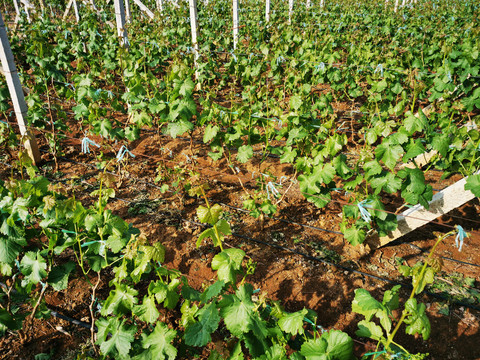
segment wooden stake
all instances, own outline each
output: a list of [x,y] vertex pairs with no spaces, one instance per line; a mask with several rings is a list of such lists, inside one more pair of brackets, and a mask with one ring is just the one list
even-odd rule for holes
[[[199,49],[197,37],[198,28],[197,17],[197,5],[196,0],[189,0],[190,16],[191,29],[192,37],[192,43],[194,51],[194,54],[195,68],[198,69]],[[199,75],[198,70],[196,70],[195,74],[195,78],[198,79]]]
[[124,0],[125,16],[125,18],[126,22],[130,24],[131,22],[131,14],[130,1],[128,0]]
[[463,205],[476,197],[471,191],[464,189],[467,178],[463,179],[435,194],[429,204],[429,209],[427,210],[419,204],[405,211],[401,214],[397,216],[398,228],[387,236],[378,239],[379,243],[374,245],[382,246],[400,237],[405,235],[447,213]]
[[150,19],[154,19],[154,13],[150,10],[139,0],[133,0],[135,4],[137,4],[142,11],[145,12]]
[[236,49],[238,41],[239,33],[239,21],[238,4],[238,0],[233,0],[233,28],[234,46],[234,50]]
[[289,25],[291,24],[291,20],[293,12],[293,10],[294,0],[289,0]]
[[124,5],[123,0],[114,0],[115,13],[116,17],[117,29],[117,35],[120,39],[120,45],[128,49],[129,45],[128,42],[128,38],[125,26],[125,9]]
[[35,137],[27,127],[26,122],[27,113],[28,109],[25,100],[23,91],[16,68],[13,56],[3,20],[3,16],[0,11],[0,55],[2,67],[6,77],[7,83],[20,131],[25,140],[25,147],[34,164],[39,164],[41,160],[40,154]]

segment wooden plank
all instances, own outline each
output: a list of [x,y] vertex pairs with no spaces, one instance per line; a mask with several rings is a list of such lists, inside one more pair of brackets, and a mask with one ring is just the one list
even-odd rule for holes
[[128,44],[128,38],[125,26],[125,9],[123,0],[114,0],[114,5],[116,18],[117,30],[117,36],[119,37],[120,41],[120,45],[128,49],[129,45]]
[[269,22],[270,20],[270,0],[266,0],[265,15],[266,22]]
[[142,11],[145,12],[150,19],[154,19],[154,13],[150,10],[139,0],[133,0],[135,4],[137,4]]
[[[419,204],[405,211],[401,214],[397,215],[398,228],[387,236],[379,238],[376,245],[383,246],[396,239],[409,233],[414,230],[463,205],[469,201],[474,199],[475,195],[470,191],[464,189],[466,183],[467,177],[466,177],[441,191],[435,194],[429,204],[428,210]],[[377,241],[373,240],[374,244]]]
[[233,0],[233,28],[234,46],[234,50],[236,49],[238,41],[239,33],[239,19],[238,4],[238,0]]
[[8,38],[5,27],[3,16],[0,11],[0,55],[2,67],[6,77],[8,87],[17,119],[21,134],[25,140],[24,145],[34,164],[39,164],[41,160],[40,154],[35,137],[27,127],[26,122],[27,113],[28,109],[26,104],[22,87],[18,73],[15,64],[13,55]]
[[[197,20],[197,4],[196,0],[189,0],[190,18],[191,29],[192,43],[194,51],[194,56],[195,68],[198,69],[199,49],[199,47],[197,39],[198,25]],[[198,79],[199,75],[198,71],[196,70],[195,74],[195,78]]]
[[293,13],[293,10],[294,0],[289,0],[289,19],[288,24],[291,25],[291,21]]

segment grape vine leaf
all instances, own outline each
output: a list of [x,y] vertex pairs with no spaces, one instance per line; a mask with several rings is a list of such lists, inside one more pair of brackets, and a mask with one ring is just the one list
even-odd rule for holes
[[380,340],[384,335],[382,328],[373,322],[363,320],[358,323],[358,329],[355,333],[357,336],[370,338],[376,340]]
[[246,163],[253,155],[253,149],[251,146],[247,145],[242,145],[238,150],[237,156],[237,160],[242,163]]
[[219,304],[221,309],[221,315],[224,319],[225,324],[228,330],[235,336],[240,336],[250,331],[253,327],[254,319],[253,320],[255,306],[251,299],[253,293],[253,289],[252,285],[247,283],[243,285],[236,291],[235,295],[226,295]]
[[115,284],[115,290],[111,291],[103,306],[101,310],[101,315],[105,316],[113,313],[119,315],[125,315],[129,313],[137,302],[138,301],[137,297],[138,291],[131,287],[125,284]]
[[68,284],[68,279],[69,275],[75,268],[75,262],[70,261],[66,263],[58,266],[53,267],[48,276],[48,283],[52,286],[54,290],[59,291],[66,289]]
[[383,161],[387,167],[392,171],[396,165],[398,160],[402,155],[404,151],[402,147],[397,144],[393,144],[385,140],[382,144],[378,145],[375,151],[376,158]]
[[154,360],[175,359],[177,355],[177,349],[172,344],[172,343],[176,336],[176,331],[167,327],[164,323],[158,322],[155,327],[154,331],[147,336],[146,337],[143,333],[142,346],[145,350],[133,358],[136,360]]
[[40,255],[40,252],[27,252],[22,259],[20,263],[20,270],[25,277],[22,281],[22,286],[25,286],[29,284],[36,284],[40,282],[47,274],[46,270],[47,266],[46,260]]
[[465,190],[470,190],[476,197],[480,197],[480,174],[475,174],[477,175],[472,175],[470,176],[466,179]]
[[345,333],[337,330],[332,330],[322,334],[321,337],[315,339],[311,339],[302,344],[300,354],[304,356],[308,360],[349,360],[354,358],[353,353],[353,339]]
[[304,323],[304,319],[308,312],[308,310],[304,309],[303,310],[293,313],[288,314],[282,317],[278,322],[279,327],[284,331],[293,335],[300,334],[304,334],[304,329],[303,327]]
[[362,229],[361,228],[356,226],[351,226],[353,227],[342,229],[345,239],[355,246],[360,244],[364,242],[366,237],[366,232]]
[[[135,326],[129,326],[125,325],[126,320],[121,321],[115,317],[108,318],[110,319],[101,318],[96,321],[96,325],[98,329],[97,342],[103,354],[109,355],[113,358],[126,358],[131,348],[132,343],[134,340],[134,336],[137,330]],[[107,341],[107,339],[110,334],[110,337]]]
[[301,95],[293,95],[290,99],[290,105],[293,110],[296,111],[302,106],[303,102],[300,96]]
[[211,335],[218,327],[220,321],[220,317],[215,302],[212,302],[204,307],[198,312],[199,316],[199,321],[188,327],[185,332],[184,336],[186,344],[192,346],[204,346],[211,341]]
[[430,337],[431,327],[430,322],[427,315],[425,313],[426,307],[424,303],[417,304],[417,300],[414,298],[408,300],[405,304],[405,308],[408,312],[409,315],[405,318],[405,323],[409,325],[406,328],[406,333],[411,334],[409,335],[421,334],[424,340],[426,340]]
[[217,223],[221,213],[222,209],[222,208],[219,204],[215,204],[209,208],[203,206],[199,206],[197,209],[197,214],[199,221],[203,223],[207,223],[211,225],[215,225]]
[[240,273],[242,263],[245,253],[242,249],[231,248],[223,251],[218,254],[213,258],[211,266],[213,270],[217,270],[218,279],[227,283],[236,283],[236,275]]
[[214,126],[210,124],[205,128],[203,139],[203,142],[206,143],[210,142],[213,138],[214,139],[220,129],[217,125]]
[[[16,238],[11,237],[7,237],[0,235],[0,262],[8,264],[12,263],[17,257],[21,253],[22,247],[16,240]],[[22,238],[20,242],[25,242]]]
[[151,324],[155,322],[158,318],[160,314],[156,307],[155,301],[153,295],[146,296],[143,297],[143,301],[141,305],[135,305],[133,308],[133,314],[137,316],[140,320]]

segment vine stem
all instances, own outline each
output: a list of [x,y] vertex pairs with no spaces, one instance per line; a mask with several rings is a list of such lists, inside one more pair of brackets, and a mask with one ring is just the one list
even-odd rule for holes
[[[413,299],[420,284],[421,280],[424,276],[430,259],[432,258],[437,246],[446,238],[454,233],[454,231],[451,231],[438,239],[434,245],[427,258],[421,270],[419,278],[420,280],[415,283],[411,293],[407,301]],[[386,348],[388,352],[388,350],[393,341],[393,339],[402,324],[408,315],[408,312],[405,307],[402,313],[402,315],[396,326],[392,332],[389,336],[385,345],[385,350]]]
[[91,302],[89,306],[91,321],[90,334],[91,332],[91,340],[94,351],[97,353],[97,350],[95,346],[95,318],[93,308],[95,301],[96,290],[101,281],[100,272],[97,273],[98,278],[96,283],[93,287],[92,291],[92,295]]

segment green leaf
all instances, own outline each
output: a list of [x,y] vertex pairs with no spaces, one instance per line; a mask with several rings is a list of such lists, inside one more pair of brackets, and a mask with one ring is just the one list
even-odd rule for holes
[[384,335],[382,328],[374,323],[369,321],[363,320],[358,323],[358,329],[355,333],[357,336],[369,338],[379,341]]
[[304,309],[294,313],[288,314],[281,318],[278,322],[279,327],[285,332],[289,333],[293,335],[300,334],[304,334],[304,329],[303,327],[304,323],[304,319],[308,312],[308,310]]
[[476,174],[478,175],[472,175],[470,176],[466,179],[465,190],[470,190],[476,197],[480,197],[480,174]]
[[246,163],[249,159],[253,157],[253,149],[251,146],[247,145],[242,145],[238,150],[237,156],[237,160],[242,163]]
[[224,281],[218,280],[220,281],[217,281],[206,289],[201,295],[200,300],[201,298],[201,302],[205,303],[214,297],[220,294],[220,293],[223,289],[225,285]]
[[383,177],[375,177],[369,181],[373,189],[375,189],[374,193],[377,195],[383,190],[389,193],[396,193],[400,189],[402,184],[402,180],[394,175],[393,173],[389,172]]
[[15,260],[22,250],[22,246],[16,242],[13,238],[9,237],[0,236],[0,262],[10,264]]
[[118,318],[112,317],[108,319],[101,318],[95,322],[98,329],[98,338],[96,343],[100,345],[100,349],[103,354],[108,355],[113,358],[122,357],[127,357],[132,345],[136,331],[136,326],[129,326],[125,325],[126,319],[120,322]]
[[378,160],[382,160],[389,169],[393,170],[397,163],[397,162],[404,152],[402,147],[399,145],[395,145],[384,141],[377,147],[375,151],[375,155]]
[[308,360],[349,360],[354,358],[353,353],[353,339],[347,335],[347,334],[337,330],[332,330],[329,332],[323,333],[321,337],[315,339],[311,339],[302,344],[300,354],[304,356]]
[[188,96],[192,96],[192,93],[195,86],[194,82],[190,79],[189,78],[185,80],[181,86],[179,92],[179,94],[187,97]]
[[197,214],[199,221],[203,223],[207,223],[213,226],[214,225],[218,222],[220,216],[222,211],[222,207],[218,204],[215,204],[209,208],[203,206],[199,206],[197,209]]
[[111,291],[102,308],[101,313],[103,316],[108,315],[113,313],[117,315],[127,315],[131,311],[133,307],[138,301],[137,297],[138,291],[129,286],[125,284],[115,284],[115,290]]
[[28,284],[36,284],[40,282],[43,278],[47,276],[46,270],[47,266],[46,260],[40,255],[40,252],[35,253],[33,252],[27,252],[22,259],[20,263],[20,271],[26,276],[22,281],[22,286],[26,286]]
[[9,312],[4,309],[0,308],[0,334],[2,334],[7,330],[17,330],[21,329],[22,324],[19,320],[14,318]]
[[203,142],[206,143],[210,142],[213,138],[214,139],[220,129],[217,125],[212,126],[214,125],[209,124],[205,129],[203,138]]
[[143,301],[141,305],[135,305],[133,309],[133,314],[137,316],[140,320],[149,323],[155,323],[158,318],[160,314],[157,310],[153,294],[149,296],[144,296]]
[[211,335],[218,327],[220,321],[220,317],[215,302],[213,302],[207,305],[198,312],[199,316],[199,321],[192,325],[187,328],[184,335],[186,344],[192,346],[204,346],[211,341]]
[[290,99],[290,107],[295,111],[297,111],[302,106],[303,102],[300,95],[293,95]]
[[344,230],[344,235],[345,239],[355,246],[360,244],[364,242],[366,237],[366,234],[364,230],[356,226],[351,227]]
[[56,291],[60,291],[66,289],[68,284],[68,279],[69,275],[75,268],[75,263],[70,261],[65,264],[60,265],[53,268],[48,275],[47,281]]
[[240,249],[232,248],[223,251],[215,256],[212,261],[212,269],[217,271],[218,279],[224,281],[225,283],[229,283],[236,284],[236,276],[240,273],[241,267],[242,262],[246,252]]
[[168,124],[165,132],[172,137],[175,138],[184,134],[185,132],[193,130],[194,126],[191,122],[183,119],[176,122],[173,122]]
[[415,116],[410,112],[406,113],[407,117],[404,122],[406,130],[408,131],[409,135],[411,135],[416,132],[422,132],[427,127],[428,123],[426,118],[422,111],[420,109],[419,114],[419,116]]
[[424,340],[426,340],[430,337],[431,327],[428,317],[425,313],[426,307],[424,303],[417,304],[417,300],[414,298],[408,300],[405,304],[405,308],[409,314],[404,320],[407,325],[406,329],[406,333],[411,334],[409,335],[421,334]]
[[175,359],[177,355],[177,349],[172,344],[172,343],[176,336],[176,331],[168,328],[164,323],[158,322],[153,332],[147,336],[143,335],[142,346],[145,350],[140,354],[133,358],[137,360],[154,360]]
[[243,285],[237,290],[235,295],[226,295],[220,304],[221,308],[221,315],[223,318],[227,328],[234,336],[240,336],[252,330],[254,320],[252,318],[254,315],[254,305],[251,299],[253,293],[253,289],[252,285],[247,283]]

